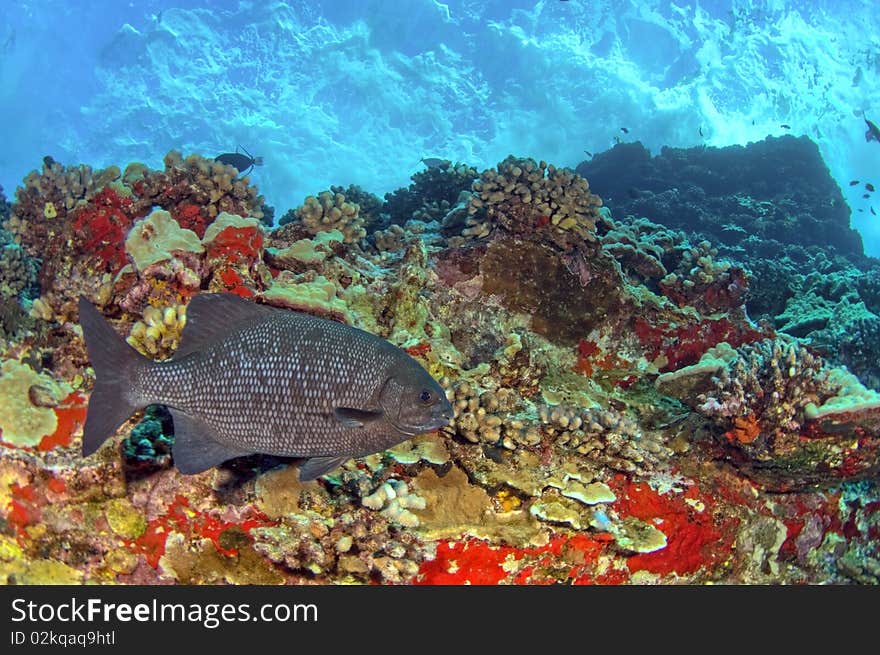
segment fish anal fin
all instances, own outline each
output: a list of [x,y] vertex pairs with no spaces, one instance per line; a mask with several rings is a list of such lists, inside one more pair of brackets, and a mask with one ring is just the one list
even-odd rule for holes
[[169,408],[174,424],[175,439],[172,451],[175,466],[184,474],[194,474],[202,472],[230,459],[252,453],[229,446],[219,441],[213,428],[201,419],[189,415],[179,410]]
[[333,410],[334,418],[340,423],[347,427],[356,428],[380,419],[384,414],[380,411],[363,410],[354,408],[338,407]]
[[340,456],[314,457],[301,464],[299,470],[299,481],[304,482],[313,480],[335,469],[348,460],[351,456]]

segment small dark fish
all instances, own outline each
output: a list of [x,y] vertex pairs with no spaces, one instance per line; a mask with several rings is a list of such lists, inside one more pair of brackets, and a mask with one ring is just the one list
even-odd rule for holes
[[875,188],[873,184],[869,183],[865,183],[865,189],[870,192],[874,192],[875,190]]
[[849,183],[850,186],[854,186],[859,184],[861,182],[858,180],[851,180]]
[[703,136],[703,132],[702,127],[701,125],[698,130],[701,137]]
[[858,212],[862,213],[864,210],[862,208],[858,208]]
[[870,211],[872,215],[876,215],[876,213],[873,207],[874,206],[870,207]]
[[628,134],[629,133],[629,129],[625,127],[621,127],[620,129],[624,134]]
[[418,162],[423,163],[429,168],[440,168],[444,170],[448,168],[451,163],[450,161],[442,158],[434,157],[429,157],[425,158],[421,158]]
[[865,133],[865,138],[867,142],[874,141],[880,142],[880,128],[874,123],[866,118],[864,118],[865,122],[868,127]]
[[755,119],[753,119],[752,121],[752,125],[753,127],[756,123]]
[[[224,153],[215,157],[215,161],[232,166],[243,176],[247,174],[254,166],[263,166],[263,157],[254,157],[242,147],[238,146],[235,153]],[[240,148],[244,153],[239,152]]]
[[96,375],[83,433],[83,456],[89,456],[135,412],[151,404],[167,405],[173,418],[175,437],[172,453],[175,465],[184,474],[199,473],[234,457],[252,454],[311,458],[300,467],[300,480],[311,480],[336,468],[347,459],[385,450],[413,436],[446,426],[454,413],[442,387],[405,351],[370,333],[337,322],[246,301],[233,294],[200,294],[191,299],[180,346],[170,361],[154,362],[142,356],[122,339],[94,306],[81,296],[79,303],[79,318],[90,359]]
[[619,136],[615,135],[613,140],[615,144],[621,144],[622,142],[622,141]]
[[780,124],[780,127],[787,130],[791,129],[790,125],[786,124]]
[[870,194],[868,193],[866,193],[861,196],[865,199],[866,199],[870,198]]
[[584,152],[587,156],[591,158],[593,157],[593,153],[587,150],[584,150]]

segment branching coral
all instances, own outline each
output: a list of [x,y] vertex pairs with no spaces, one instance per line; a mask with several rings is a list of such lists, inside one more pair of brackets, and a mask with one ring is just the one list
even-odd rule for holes
[[128,343],[144,355],[156,359],[167,359],[172,355],[179,345],[181,334],[186,322],[186,305],[181,305],[163,307],[147,306],[144,311],[142,319],[134,323],[127,339]]
[[566,250],[583,242],[596,241],[596,225],[600,218],[601,199],[590,193],[588,181],[566,168],[559,169],[542,161],[538,163],[531,159],[516,158],[511,155],[492,169],[485,170],[473,185],[474,193],[469,201],[467,226],[461,233],[466,238],[480,238],[488,236],[496,224],[515,235],[544,229],[552,242]]
[[27,254],[24,249],[15,244],[0,245],[0,299],[13,299],[19,296],[23,292],[33,290],[36,285],[39,268],[39,261]]
[[[795,343],[778,340],[767,340],[741,347],[737,356],[728,367],[721,368],[715,380],[715,389],[702,395],[697,409],[706,416],[719,420],[729,428],[727,438],[757,447],[772,448],[775,441],[803,429],[804,409],[809,403],[820,404],[831,394],[827,384],[827,371],[823,369],[823,361]],[[754,443],[761,437],[761,444]]]
[[424,221],[441,220],[458,200],[461,193],[470,189],[478,174],[476,168],[460,163],[445,162],[439,166],[433,166],[412,175],[412,183],[406,188],[398,189],[391,193],[385,194],[385,203],[382,208],[383,213],[387,214],[392,225],[403,225],[412,219]]
[[716,260],[718,252],[709,242],[704,240],[693,246],[685,233],[659,225],[644,218],[627,217],[612,223],[613,227],[600,237],[603,250],[614,257],[628,276],[652,290],[667,296],[681,307],[689,305],[707,313],[742,307],[748,286],[745,271],[726,262]]
[[454,409],[454,418],[446,431],[457,435],[472,443],[485,443],[511,450],[525,447],[549,453],[548,449],[558,447],[585,455],[591,461],[621,472],[645,474],[672,454],[660,436],[642,430],[637,421],[612,408],[584,410],[571,407],[542,405],[536,407],[512,390],[503,388],[493,391],[481,391],[475,384],[465,381],[456,384],[444,377],[441,382]]
[[303,205],[296,209],[295,213],[296,219],[305,229],[307,233],[313,236],[323,231],[338,230],[343,234],[345,243],[353,243],[359,241],[367,234],[363,226],[364,220],[359,213],[359,206],[355,203],[347,201],[344,194],[324,191],[315,196],[307,196]]
[[137,206],[144,213],[154,206],[158,206],[170,212],[183,228],[193,230],[201,239],[210,223],[222,212],[259,219],[263,218],[264,200],[255,187],[249,184],[248,178],[238,178],[234,167],[194,154],[184,157],[178,151],[170,151],[164,158],[165,170],[154,171],[141,164],[136,163],[128,165],[121,180],[130,188],[137,199]]

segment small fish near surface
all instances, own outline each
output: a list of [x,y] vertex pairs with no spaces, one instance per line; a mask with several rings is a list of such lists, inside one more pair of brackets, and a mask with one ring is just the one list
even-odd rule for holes
[[437,157],[424,157],[419,160],[420,163],[424,163],[427,168],[439,168],[442,170],[448,169],[452,162],[449,160]]
[[865,138],[866,142],[876,141],[880,144],[880,128],[874,123],[865,117],[864,120],[868,128],[865,133]]
[[[215,157],[215,161],[232,166],[243,176],[247,174],[255,166],[263,166],[263,157],[254,157],[246,150],[242,147],[238,146],[235,153],[224,153]],[[244,152],[239,152],[240,149]]]
[[780,124],[780,126],[782,129],[789,130],[791,129],[791,126],[787,124]]
[[312,480],[334,469],[348,459],[380,452],[416,435],[446,426],[454,413],[442,387],[409,354],[375,335],[343,324],[305,314],[252,303],[232,294],[199,294],[190,301],[180,346],[171,361],[157,362],[145,358],[126,343],[88,300],[79,298],[79,315],[87,350],[96,375],[83,433],[83,456],[91,455],[135,412],[151,404],[167,405],[174,422],[175,440],[172,451],[175,466],[184,474],[196,474],[235,457],[256,454],[310,458],[299,469],[300,480]]
[[858,180],[851,180],[849,183],[850,186],[855,186],[859,184],[861,182]]
[[875,190],[875,188],[873,184],[871,183],[865,183],[865,189],[870,192],[874,192]]

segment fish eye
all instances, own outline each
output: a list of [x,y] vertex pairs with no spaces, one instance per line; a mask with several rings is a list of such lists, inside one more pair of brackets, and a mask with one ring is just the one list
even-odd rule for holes
[[419,395],[419,399],[422,403],[427,404],[431,402],[434,398],[434,394],[430,391],[424,388]]

